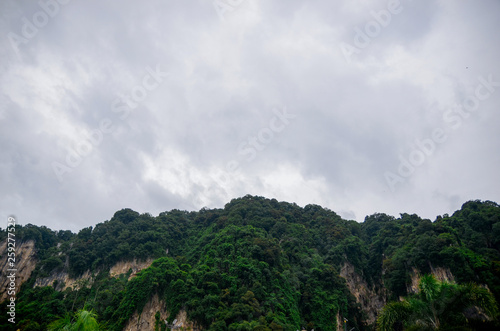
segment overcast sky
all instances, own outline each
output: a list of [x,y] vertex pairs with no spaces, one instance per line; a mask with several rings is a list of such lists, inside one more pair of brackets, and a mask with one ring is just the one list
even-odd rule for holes
[[455,210],[470,199],[500,201],[500,1],[372,1],[362,0],[326,1],[228,0],[122,1],[43,0],[39,1],[1,0],[0,5],[0,217],[0,227],[6,228],[8,215],[15,215],[20,224],[33,224],[76,231],[109,219],[123,207],[154,214],[173,209],[196,210],[223,206],[233,198],[251,194],[296,203],[301,206],[312,203],[327,207],[345,218],[363,221],[366,215],[382,212],[397,216],[404,211],[432,219]]

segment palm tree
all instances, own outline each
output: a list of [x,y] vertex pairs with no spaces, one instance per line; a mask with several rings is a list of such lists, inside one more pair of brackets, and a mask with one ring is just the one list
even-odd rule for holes
[[424,275],[419,282],[419,292],[415,295],[406,298],[399,302],[390,302],[383,309],[377,320],[377,324],[378,330],[384,331],[393,330],[395,323],[400,323],[408,330],[466,330],[468,319],[464,313],[468,309],[479,308],[481,313],[488,318],[495,318],[498,313],[497,303],[489,290],[476,284],[471,283],[464,285],[460,285],[443,281],[444,282],[440,282],[435,279],[433,275]]
[[93,311],[89,311],[83,309],[76,311],[74,318],[74,323],[73,320],[69,314],[66,314],[64,317],[53,322],[47,327],[49,331],[55,330],[72,331],[97,331],[100,329],[99,324],[97,321],[97,315]]

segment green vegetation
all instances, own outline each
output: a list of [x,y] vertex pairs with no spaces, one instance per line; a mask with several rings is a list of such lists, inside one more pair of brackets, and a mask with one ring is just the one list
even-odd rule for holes
[[48,329],[50,331],[57,331],[61,330],[74,331],[96,331],[100,330],[100,326],[96,319],[96,314],[90,311],[80,310],[75,313],[74,319],[68,313],[62,318],[55,321],[49,324]]
[[[382,311],[377,320],[378,330],[385,331],[393,330],[395,324],[402,324],[407,330],[472,330],[468,325],[468,320],[473,320],[475,307],[480,308],[476,310],[485,314],[485,319],[492,319],[498,315],[498,307],[492,294],[485,288],[472,283],[461,285],[445,282],[439,282],[431,275],[425,275],[420,280],[418,293],[401,301],[388,303]],[[481,315],[476,313],[479,320]],[[468,319],[465,315],[470,315]]]
[[[121,330],[135,312],[141,312],[153,295],[157,294],[170,313],[168,323],[172,322],[178,312],[186,311],[188,319],[208,330],[295,330],[299,329],[336,330],[338,317],[341,322],[346,318],[348,329],[371,330],[374,326],[365,323],[367,317],[339,273],[347,261],[363,279],[390,300],[397,301],[399,297],[406,296],[414,268],[424,275],[439,267],[448,268],[460,285],[472,282],[486,286],[499,303],[500,296],[500,207],[494,202],[469,201],[451,216],[438,216],[434,222],[414,215],[402,214],[397,218],[383,214],[368,215],[363,223],[343,219],[334,212],[316,205],[300,206],[263,197],[246,196],[232,201],[222,209],[203,209],[198,212],[174,210],[162,213],[156,217],[126,209],[117,212],[110,220],[82,230],[77,234],[29,225],[16,227],[16,235],[20,241],[35,240],[38,262],[31,278],[23,285],[16,302],[16,327],[7,321],[7,314],[0,315],[0,330],[45,330],[57,320],[74,322],[75,313],[82,310],[91,312],[102,330]],[[130,272],[119,277],[110,277],[110,267],[121,261],[135,260],[155,259],[152,265],[129,279]],[[47,287],[34,287],[36,279],[67,272],[71,277],[87,276],[68,289],[62,281]],[[156,314],[156,329],[163,330],[166,326]],[[498,320],[490,320],[488,326],[498,327]],[[472,324],[467,327],[481,329],[485,324]],[[5,238],[5,231],[0,231],[0,238]],[[5,301],[0,308],[7,309]]]

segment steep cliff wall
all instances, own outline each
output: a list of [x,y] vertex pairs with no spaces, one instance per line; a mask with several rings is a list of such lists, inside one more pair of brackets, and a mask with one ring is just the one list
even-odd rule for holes
[[70,278],[67,271],[63,271],[54,273],[47,277],[41,278],[37,278],[35,282],[34,286],[52,286],[57,279],[59,285],[57,286],[57,290],[63,291],[67,288],[79,289],[85,281],[92,282],[91,276],[91,272],[87,271],[79,277],[75,278]]
[[[435,268],[430,264],[431,272],[438,281],[454,282],[455,280],[453,275],[449,269],[440,267]],[[421,273],[415,268],[413,268],[411,274],[411,283],[407,287],[408,293],[418,293],[418,286],[421,277]]]
[[[58,282],[57,290],[63,291],[67,288],[79,288],[84,281],[88,281],[90,285],[92,282],[92,275],[88,269],[83,275],[76,278],[70,278],[66,267],[65,270],[51,274],[50,276],[42,278],[37,278],[34,286],[53,286],[54,282]],[[139,261],[135,260],[131,261],[121,261],[110,268],[110,277],[117,277],[122,274],[126,274],[131,268],[132,272],[130,275],[129,279],[136,275],[140,271],[150,266],[154,260],[148,259],[145,261]]]
[[131,269],[132,271],[131,276],[130,274],[129,279],[136,275],[138,272],[150,266],[154,260],[152,259],[148,259],[144,261],[138,261],[134,259],[133,261],[123,261],[119,262],[112,267],[110,269],[110,276],[112,277],[116,277],[122,274],[128,273],[127,272]]
[[[155,315],[158,311],[160,315],[159,323],[165,323],[165,321],[170,315],[168,311],[166,311],[164,302],[160,299],[156,293],[144,307],[142,312],[139,316],[137,310],[127,323],[123,331],[154,330],[156,321]],[[175,326],[184,330],[189,330],[196,331],[201,329],[187,319],[187,313],[182,309],[175,318],[177,320]]]
[[337,331],[343,331],[344,329],[344,325],[343,327],[344,322],[340,315],[340,312],[338,312],[336,317],[337,325]]
[[[15,253],[16,263],[15,267],[16,271],[16,282],[15,291],[18,292],[22,284],[28,280],[35,269],[38,262],[36,254],[35,243],[32,239],[17,244]],[[55,281],[58,283],[57,290],[62,291],[67,288],[79,288],[84,281],[92,282],[92,276],[89,270],[79,277],[71,279],[67,270],[68,266],[68,261],[66,258],[65,268],[61,271],[53,273],[46,277],[36,279],[34,286],[53,286]],[[140,271],[150,266],[154,260],[148,259],[144,261],[123,261],[119,262],[110,268],[110,276],[115,277],[127,273],[130,269],[132,270],[129,279],[136,275]],[[7,277],[10,273],[6,271],[11,267],[7,267],[8,257],[7,241],[0,242],[0,266],[1,270],[0,285],[0,302],[2,302],[8,297],[8,285],[10,281]]]
[[[16,248],[15,252],[16,264],[14,268],[17,269],[15,273],[16,274],[15,291],[18,292],[22,284],[29,279],[33,270],[35,269],[37,261],[34,241],[29,240],[22,242],[16,242]],[[0,243],[0,266],[1,270],[0,285],[0,302],[2,302],[6,299],[8,295],[7,291],[10,280],[7,277],[10,273],[6,270],[11,268],[7,266],[8,260],[8,256],[7,241]]]
[[[382,309],[386,302],[386,296],[385,289],[379,289],[369,285],[355,270],[354,266],[350,263],[346,262],[341,269],[340,276],[346,279],[347,285],[350,291],[355,296],[356,300],[361,306],[367,317],[367,324],[371,324],[375,322],[378,312]],[[343,326],[343,323],[339,324]]]

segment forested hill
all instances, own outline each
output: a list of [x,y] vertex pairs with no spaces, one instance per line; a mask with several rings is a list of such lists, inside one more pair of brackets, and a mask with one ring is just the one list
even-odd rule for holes
[[[1,305],[0,330],[46,330],[49,324],[82,309],[94,312],[102,330],[122,330],[136,324],[135,329],[165,330],[164,318],[170,323],[182,317],[186,327],[214,330],[331,330],[344,329],[344,318],[347,330],[371,330],[377,314],[386,302],[409,294],[417,276],[432,272],[460,283],[473,282],[486,285],[500,303],[500,206],[490,201],[468,201],[452,215],[439,216],[433,221],[408,214],[401,214],[399,218],[383,214],[368,215],[363,223],[343,219],[334,212],[317,205],[299,206],[295,204],[253,196],[231,200],[223,209],[203,209],[197,212],[174,210],[162,213],[155,217],[128,209],[118,211],[110,220],[82,230],[77,234],[30,225],[16,227],[16,236],[19,251],[34,242],[34,251],[21,256],[32,268],[16,298],[16,326],[7,321],[7,300]],[[496,321],[488,321],[479,326],[494,329]],[[117,271],[122,264],[133,266],[123,274]],[[7,232],[1,230],[0,240],[5,247]],[[139,326],[149,318],[149,326]],[[3,262],[7,253],[3,250],[1,257]]]

